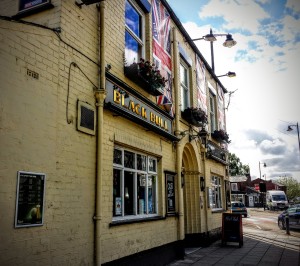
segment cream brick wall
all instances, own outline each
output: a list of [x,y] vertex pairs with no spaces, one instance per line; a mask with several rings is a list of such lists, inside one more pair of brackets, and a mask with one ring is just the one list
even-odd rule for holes
[[[52,28],[61,27],[60,39],[53,31],[22,24],[0,20],[0,152],[0,203],[0,208],[4,214],[0,220],[0,265],[93,265],[94,247],[94,224],[93,220],[95,203],[96,137],[76,131],[77,99],[95,105],[93,89],[99,86],[99,70],[97,65],[99,60],[98,11],[95,5],[77,7],[72,0],[53,0],[54,8],[23,19]],[[111,226],[113,203],[112,182],[114,145],[120,145],[162,158],[158,162],[158,188],[159,214],[165,216],[165,189],[164,170],[176,172],[176,156],[174,143],[120,116],[115,116],[105,108],[103,128],[103,175],[101,197],[101,259],[103,263],[142,251],[177,241],[178,220],[173,216],[163,220],[115,226]],[[14,229],[14,222],[16,195],[17,174],[19,170],[45,173],[47,177],[45,195],[44,226]],[[112,66],[110,72],[145,96],[155,102],[156,98],[150,95],[125,77],[123,69],[124,41],[124,16],[125,0],[105,0],[105,63]],[[186,203],[190,205],[189,222],[186,226],[190,232],[203,232],[205,228],[204,209],[200,209],[200,198],[205,195],[197,188],[199,175],[187,179],[187,186],[197,193],[186,197]],[[211,167],[203,168],[199,148],[195,143],[185,147],[195,150],[195,157],[193,163],[206,176],[210,175]],[[152,54],[151,41],[151,17],[147,14],[146,49],[146,58]],[[8,16],[15,14],[15,8],[6,0],[0,3],[1,15]],[[209,229],[219,228],[221,215],[208,213]],[[195,64],[195,56],[184,40],[183,36],[178,33],[180,42],[193,60],[193,72]],[[39,78],[35,79],[27,75],[27,69],[39,73]],[[182,141],[182,150],[189,142],[186,136]],[[196,107],[196,92],[192,92],[192,101]],[[67,123],[66,112],[73,123]],[[218,172],[223,170],[218,166],[212,166]],[[186,130],[188,126],[181,124],[181,129]],[[198,209],[194,216],[191,210]],[[195,89],[195,75],[192,74]]]
[[[0,265],[93,265],[93,226],[95,179],[95,137],[76,131],[75,120],[69,125],[66,121],[66,106],[69,64],[74,60],[97,85],[97,67],[87,59],[62,43],[53,31],[1,20],[0,35],[1,78],[0,117],[0,176],[2,184],[0,188],[0,208],[7,214],[0,219],[1,228]],[[62,30],[61,37],[97,62],[98,55],[97,36],[97,11],[95,6],[86,8],[84,12],[89,19],[83,20],[76,16],[79,8],[71,1],[65,1],[62,8],[59,1],[52,1],[56,8],[25,18],[25,20],[52,27],[60,26]],[[46,173],[46,181],[44,215],[44,226],[14,229],[17,176],[18,170]],[[76,118],[76,103],[78,99],[94,104],[93,87],[77,68],[72,68],[70,82],[69,115]],[[27,75],[27,69],[38,73],[39,78],[35,79]],[[71,37],[77,28],[78,43]],[[60,23],[60,10],[63,14]],[[67,15],[72,23],[66,20]]]

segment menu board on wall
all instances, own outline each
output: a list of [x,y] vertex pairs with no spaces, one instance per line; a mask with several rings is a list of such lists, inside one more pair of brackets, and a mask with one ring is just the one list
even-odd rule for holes
[[166,174],[166,184],[167,202],[167,213],[175,213],[175,176],[171,174]]
[[46,175],[42,173],[38,173],[18,171],[17,191],[16,206],[15,223],[15,227],[22,227],[39,226],[43,225],[44,208],[45,188],[45,183]]

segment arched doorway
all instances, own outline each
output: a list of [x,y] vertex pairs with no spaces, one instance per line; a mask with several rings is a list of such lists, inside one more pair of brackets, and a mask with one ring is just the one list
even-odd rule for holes
[[197,147],[196,147],[189,143],[187,143],[184,148],[182,158],[182,163],[184,179],[183,195],[184,207],[184,214],[185,236],[186,239],[190,239],[195,238],[192,236],[199,236],[203,230],[204,223],[204,219],[203,194],[201,197],[200,186],[200,178],[201,174],[200,159],[200,155],[197,151]]

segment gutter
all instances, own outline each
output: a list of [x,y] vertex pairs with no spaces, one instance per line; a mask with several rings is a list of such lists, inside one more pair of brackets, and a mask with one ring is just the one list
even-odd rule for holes
[[94,95],[96,100],[97,114],[97,136],[96,167],[96,171],[95,206],[95,213],[94,217],[95,225],[94,246],[95,265],[100,266],[101,264],[101,255],[102,251],[101,246],[101,207],[102,186],[103,152],[103,115],[104,101],[106,97],[105,82],[105,0],[100,1],[99,20],[98,24],[99,30],[99,61],[100,65],[99,82],[99,89],[94,91]]
[[[179,215],[178,224],[178,240],[182,243],[185,237],[184,226],[184,208],[183,193],[183,189],[181,185],[181,177],[182,155],[182,145],[180,141],[176,141],[176,165],[175,167],[177,174],[178,200],[178,217]],[[179,123],[180,125],[179,118],[180,109],[179,102],[179,88],[180,88],[178,79],[179,73],[179,64],[178,59],[179,51],[177,37],[177,33],[176,28],[173,28],[173,39],[174,61],[174,81],[175,103],[175,134],[177,138],[180,132]]]

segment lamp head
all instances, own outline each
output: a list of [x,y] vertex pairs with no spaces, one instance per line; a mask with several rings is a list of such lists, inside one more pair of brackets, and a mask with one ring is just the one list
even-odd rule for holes
[[290,126],[288,126],[287,131],[292,131],[294,129]]
[[204,40],[212,42],[217,40],[215,36],[211,33],[209,34],[208,34],[204,36],[203,35]]
[[233,46],[237,44],[238,43],[234,40],[233,39],[231,34],[227,34],[226,37],[226,39],[224,43],[223,42],[223,46],[228,47],[226,48],[231,48]]
[[236,77],[236,73],[234,72],[229,71],[227,74],[228,77]]

